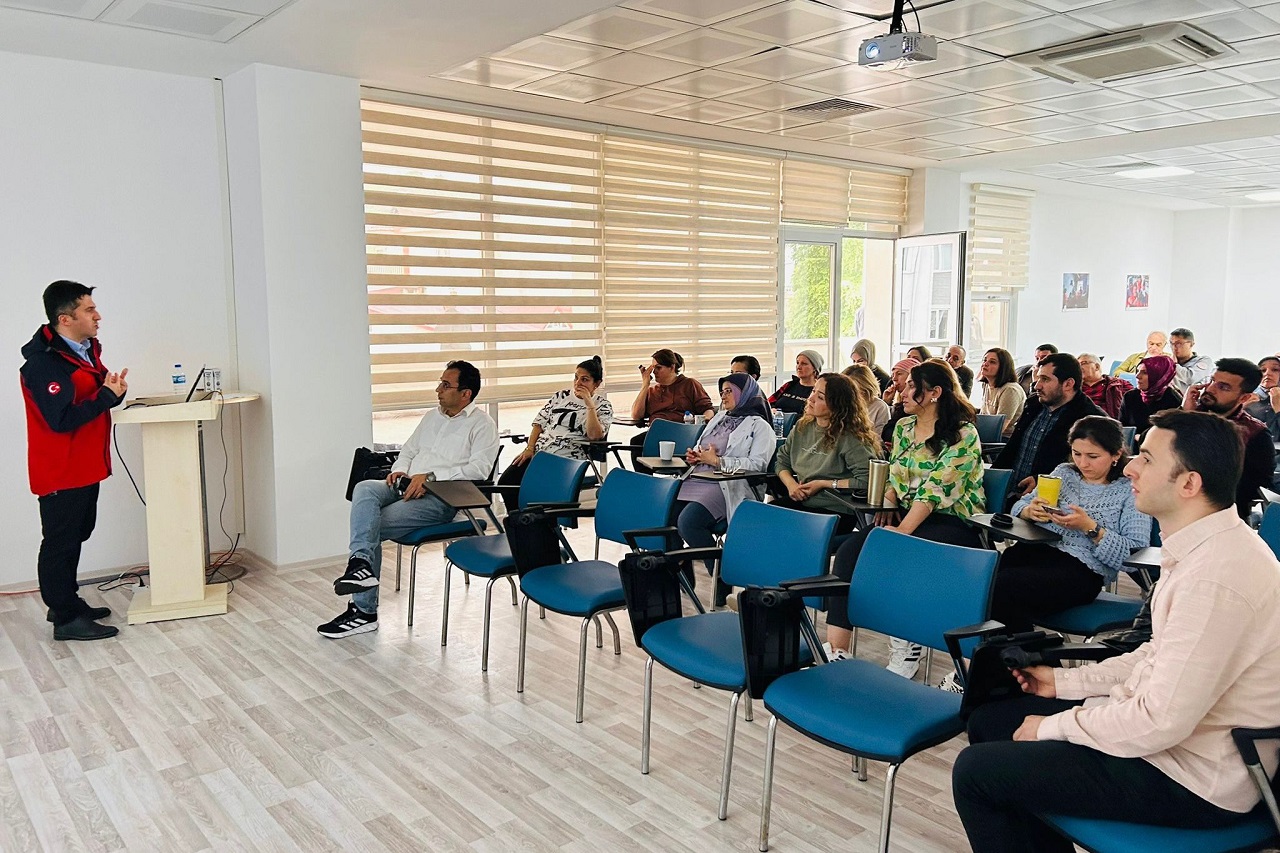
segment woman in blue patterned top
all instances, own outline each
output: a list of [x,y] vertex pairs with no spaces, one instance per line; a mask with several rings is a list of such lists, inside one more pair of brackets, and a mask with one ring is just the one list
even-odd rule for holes
[[1113,581],[1132,550],[1150,545],[1152,519],[1136,509],[1130,483],[1122,474],[1126,461],[1122,428],[1116,420],[1099,416],[1087,416],[1076,422],[1068,435],[1072,463],[1058,465],[1051,475],[1062,479],[1058,505],[1051,506],[1033,492],[1014,503],[1012,513],[1063,536],[1053,545],[1018,543],[1003,552],[996,577],[991,616],[1015,631],[1031,630],[1036,618],[1093,601],[1104,585]]

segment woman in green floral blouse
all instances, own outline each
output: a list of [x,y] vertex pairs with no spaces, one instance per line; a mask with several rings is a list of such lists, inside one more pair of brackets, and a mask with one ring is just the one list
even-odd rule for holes
[[[959,391],[957,377],[947,364],[929,361],[912,368],[903,397],[906,416],[896,425],[890,445],[890,468],[885,497],[886,510],[876,514],[875,525],[934,541],[973,547],[981,546],[976,530],[964,522],[967,517],[985,510],[981,448],[974,409]],[[852,632],[847,617],[847,600],[842,598],[828,601],[828,641],[837,656],[847,651]],[[891,643],[890,670],[910,679],[917,670],[922,647],[894,639]],[[865,540],[865,531],[851,536],[837,552],[833,571],[842,578],[850,578]]]

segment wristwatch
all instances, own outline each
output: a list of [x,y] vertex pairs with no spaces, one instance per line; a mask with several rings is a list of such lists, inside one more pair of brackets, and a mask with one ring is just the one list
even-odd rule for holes
[[1092,541],[1096,542],[1101,535],[1103,530],[1102,526],[1095,522],[1095,525],[1093,529],[1085,532],[1086,537]]

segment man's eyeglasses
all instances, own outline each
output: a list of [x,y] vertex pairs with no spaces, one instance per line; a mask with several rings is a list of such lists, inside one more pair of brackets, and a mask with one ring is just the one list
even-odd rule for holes
[[447,390],[452,389],[456,390],[460,388],[460,386],[455,384],[451,384],[447,382],[442,380],[437,384],[436,389],[437,391],[442,390]]

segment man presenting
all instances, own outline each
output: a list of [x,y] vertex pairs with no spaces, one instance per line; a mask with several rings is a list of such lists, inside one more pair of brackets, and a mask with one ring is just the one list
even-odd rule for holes
[[1248,519],[1254,502],[1259,496],[1259,487],[1271,487],[1275,462],[1275,447],[1264,423],[1249,415],[1244,404],[1254,399],[1252,391],[1258,387],[1262,377],[1261,369],[1247,359],[1223,358],[1216,362],[1215,371],[1208,382],[1193,385],[1185,392],[1182,409],[1189,411],[1205,411],[1220,415],[1237,425],[1244,448],[1243,468],[1237,490],[1236,507],[1242,519]]
[[[980,706],[969,719],[970,746],[961,752],[953,768],[953,794],[974,853],[1016,851],[1067,853],[1075,848],[1036,816],[1048,814],[1189,828],[1212,828],[1235,822],[1257,804],[1260,797],[1229,735],[1232,727],[1272,727],[1280,717],[1280,564],[1263,541],[1236,516],[1233,505],[1243,455],[1230,422],[1201,413],[1167,410],[1157,414],[1140,452],[1127,466],[1137,509],[1157,519],[1163,536],[1161,578],[1151,598],[1152,639],[1128,654],[1074,668],[1033,667],[1013,671],[1026,695]],[[1262,744],[1264,764],[1274,766],[1275,744]]]
[[54,627],[54,640],[95,640],[116,636],[118,628],[97,623],[111,613],[107,607],[92,607],[78,595],[77,573],[82,545],[94,530],[100,482],[111,474],[109,409],[121,403],[127,391],[127,370],[110,373],[101,361],[101,346],[96,338],[101,317],[91,296],[94,288],[62,279],[47,286],[42,297],[48,321],[22,349],[25,362],[20,371],[26,413],[30,487],[39,500],[42,536],[38,559],[39,588]]
[[[499,445],[496,424],[473,403],[481,388],[481,374],[472,364],[461,360],[449,362],[436,387],[438,408],[427,412],[403,447],[386,481],[370,480],[358,483],[353,491],[350,521],[350,557],[345,574],[335,582],[335,594],[352,596],[346,611],[316,629],[323,637],[339,638],[377,630],[378,589],[383,541],[400,537],[420,528],[451,521],[457,511],[425,490],[427,482],[437,480],[484,480],[490,475]],[[404,476],[409,480],[402,494],[395,484]]]

